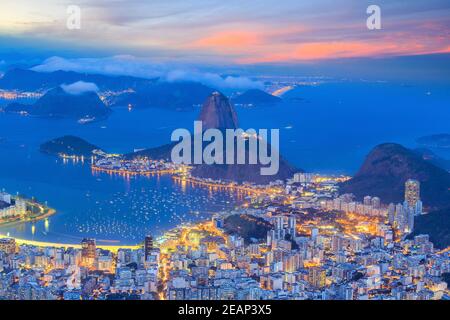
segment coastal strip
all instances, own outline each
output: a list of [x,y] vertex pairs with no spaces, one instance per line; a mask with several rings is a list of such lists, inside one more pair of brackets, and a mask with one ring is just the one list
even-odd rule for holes
[[172,174],[179,173],[179,170],[173,169],[158,169],[152,170],[136,171],[121,169],[114,169],[106,168],[94,165],[91,165],[91,167],[92,171],[97,172],[102,172],[110,174],[115,174],[129,176],[141,175],[148,176],[157,175],[168,174]]
[[[74,244],[56,243],[50,242],[38,241],[23,239],[18,238],[0,234],[0,239],[11,238],[15,240],[17,244],[22,245],[28,245],[40,247],[55,247],[66,248],[64,249],[70,248],[81,249],[81,244]],[[97,247],[106,250],[116,253],[120,249],[128,249],[135,250],[141,247],[141,245],[104,245],[98,244]]]
[[[10,226],[22,223],[33,222],[46,219],[53,215],[57,212],[56,210],[47,206],[32,200],[26,199],[19,197],[15,197],[14,200],[18,203],[22,203],[21,207],[20,205],[15,205],[19,207],[12,212],[16,214],[6,218],[0,219],[0,227]],[[7,209],[15,206],[12,205],[6,208]]]

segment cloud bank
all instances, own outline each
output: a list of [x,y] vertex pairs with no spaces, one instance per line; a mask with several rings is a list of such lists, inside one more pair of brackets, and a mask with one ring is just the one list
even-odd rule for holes
[[190,81],[198,82],[218,89],[235,89],[240,90],[244,89],[263,88],[263,84],[246,77],[234,76],[222,76],[216,73],[206,72],[182,65],[178,65],[152,62],[147,59],[126,55],[101,58],[88,58],[68,59],[60,57],[53,57],[46,59],[43,63],[30,69],[39,72],[51,72],[60,70],[65,71],[71,71],[94,74],[132,76],[144,78],[160,78],[161,81],[173,82]]
[[96,84],[89,82],[80,81],[70,84],[65,84],[61,85],[61,88],[67,93],[73,95],[79,95],[88,92],[96,92],[99,90]]

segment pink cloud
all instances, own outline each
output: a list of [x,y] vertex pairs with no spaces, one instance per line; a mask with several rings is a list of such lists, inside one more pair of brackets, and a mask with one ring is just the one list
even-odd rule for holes
[[[421,30],[396,27],[390,26],[385,30],[375,31],[369,31],[360,26],[350,25],[339,30],[325,30],[296,25],[273,27],[269,28],[264,26],[245,25],[226,31],[215,31],[200,37],[185,49],[198,50],[213,53],[238,63],[259,63],[304,61],[359,57],[376,57],[400,55],[413,55],[449,52],[450,41],[435,31],[439,23],[429,22],[423,22]],[[352,36],[348,36],[349,30],[354,30]]]

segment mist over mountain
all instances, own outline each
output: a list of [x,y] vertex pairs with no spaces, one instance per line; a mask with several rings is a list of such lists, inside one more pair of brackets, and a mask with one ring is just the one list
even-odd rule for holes
[[225,73],[220,69],[215,71],[205,67],[203,63],[194,65],[174,60],[167,62],[157,61],[143,57],[138,57],[131,55],[120,55],[115,56],[92,58],[66,58],[55,56],[49,58],[31,68],[32,71],[47,72],[52,72],[60,70],[67,71],[73,71],[78,73],[95,74],[110,76],[127,76],[146,79],[158,79],[162,82],[174,83],[177,82],[195,82],[224,91],[230,90],[245,90],[255,88],[263,89],[264,85],[263,83],[245,76]]
[[[161,108],[179,111],[188,111],[202,104],[209,95],[218,89],[223,88],[231,93],[238,89],[261,87],[261,84],[244,77],[222,76],[216,74],[181,71],[180,70],[152,73],[154,78],[147,78],[130,75],[122,75],[102,73],[93,73],[92,71],[104,72],[111,66],[107,65],[97,69],[93,68],[90,72],[81,72],[83,66],[76,67],[78,62],[74,62],[74,67],[71,62],[66,60],[62,63],[57,59],[54,65],[40,65],[31,69],[13,68],[6,72],[0,79],[0,89],[24,92],[36,92],[43,93],[56,87],[76,83],[91,83],[97,87],[99,92],[105,96],[105,103],[112,107],[119,106],[129,106],[135,108]],[[237,98],[237,103],[248,104],[272,104],[281,100],[258,89],[250,89]],[[58,67],[68,69],[64,70],[57,69]],[[132,70],[136,70],[137,66],[133,66]],[[70,71],[71,67],[78,71]]]
[[101,91],[110,90],[124,90],[132,88],[137,88],[155,83],[157,79],[147,79],[128,76],[117,76],[97,74],[80,73],[72,71],[39,72],[25,69],[15,68],[6,72],[0,80],[0,89],[24,91],[45,91],[64,84],[74,83],[79,81],[95,83]]

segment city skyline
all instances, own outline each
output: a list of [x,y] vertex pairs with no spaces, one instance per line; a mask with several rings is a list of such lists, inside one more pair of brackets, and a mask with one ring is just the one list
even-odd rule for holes
[[[279,316],[275,303],[285,300],[296,307],[294,300],[450,300],[450,87],[450,2],[443,0],[380,0],[375,3],[364,0],[285,0],[228,0],[150,0],[14,0],[0,3],[0,300],[152,300],[167,314],[209,316],[262,314]],[[222,300],[220,308],[210,307],[214,300]],[[162,305],[161,300],[178,300],[173,304]]]

